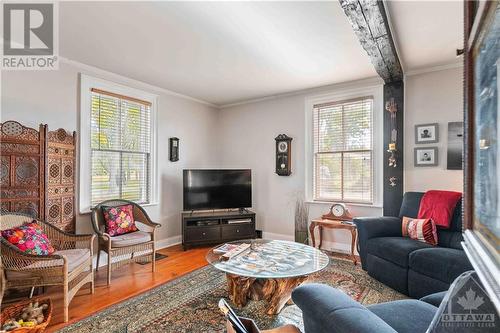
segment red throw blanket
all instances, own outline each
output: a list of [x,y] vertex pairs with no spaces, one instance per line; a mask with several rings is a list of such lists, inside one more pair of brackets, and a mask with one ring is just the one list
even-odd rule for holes
[[433,190],[425,192],[421,200],[418,215],[418,219],[432,219],[436,225],[442,228],[449,228],[450,226],[455,208],[462,195],[460,192],[448,191]]

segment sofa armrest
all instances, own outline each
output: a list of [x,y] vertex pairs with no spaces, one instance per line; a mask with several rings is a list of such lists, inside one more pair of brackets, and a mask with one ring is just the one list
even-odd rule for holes
[[448,291],[441,291],[443,292],[434,293],[420,298],[420,301],[422,301],[435,306],[438,307],[439,307],[442,301],[446,295]]
[[361,260],[362,268],[366,270],[366,244],[369,239],[380,237],[402,237],[401,219],[397,217],[365,217],[363,218],[355,218],[354,221],[357,227],[359,248],[358,250]]
[[305,333],[350,333],[354,332],[361,333],[395,333],[397,332],[380,318],[371,312],[365,307],[352,299],[340,290],[331,287],[323,284],[305,284],[295,289],[292,293],[292,298],[295,304],[302,310],[305,328]]

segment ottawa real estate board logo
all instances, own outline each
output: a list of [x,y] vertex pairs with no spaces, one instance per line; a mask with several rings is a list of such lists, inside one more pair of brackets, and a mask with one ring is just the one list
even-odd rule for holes
[[43,2],[30,3],[24,2],[2,2],[3,36],[3,41],[1,65],[1,70],[54,70],[58,69],[58,16],[57,3]]

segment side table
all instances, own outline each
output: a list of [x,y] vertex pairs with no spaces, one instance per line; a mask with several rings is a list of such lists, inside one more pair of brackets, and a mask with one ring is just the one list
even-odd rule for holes
[[319,229],[319,244],[318,249],[320,249],[322,244],[323,232],[323,228],[334,229],[340,229],[349,230],[351,233],[351,257],[355,266],[357,263],[357,258],[354,253],[355,246],[357,241],[357,229],[355,224],[341,223],[344,222],[340,220],[336,220],[322,219],[318,219],[312,220],[309,229],[311,236],[312,242],[312,246],[315,247],[315,240],[314,231],[317,226]]

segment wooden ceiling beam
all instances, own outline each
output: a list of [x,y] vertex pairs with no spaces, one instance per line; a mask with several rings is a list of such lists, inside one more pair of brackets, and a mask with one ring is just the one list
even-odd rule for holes
[[389,26],[384,4],[382,0],[339,0],[339,1],[361,44],[369,56],[378,74],[386,83],[400,81],[403,79],[403,72],[396,50],[392,35]]

